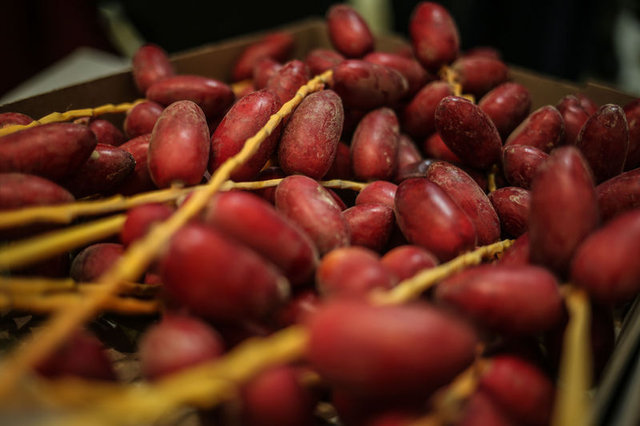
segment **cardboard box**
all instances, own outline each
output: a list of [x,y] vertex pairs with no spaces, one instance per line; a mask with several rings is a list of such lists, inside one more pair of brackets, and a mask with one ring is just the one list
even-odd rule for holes
[[[626,425],[636,424],[640,414],[637,409],[637,396],[640,391],[640,362],[638,354],[640,350],[640,303],[636,303],[627,315],[617,348],[606,371],[595,400],[594,409],[595,424],[609,424],[613,421]],[[20,112],[38,118],[55,111],[61,112],[66,110],[99,106],[103,104],[128,102],[142,97],[135,88],[130,72],[123,72],[106,77],[49,92],[41,95],[0,106],[0,112]],[[635,98],[608,86],[592,82],[581,84],[550,78],[521,68],[511,67],[513,80],[526,86],[532,92],[532,110],[547,104],[555,105],[559,99],[565,95],[580,92],[591,98],[598,104],[613,103],[624,105]],[[199,48],[173,57],[172,61],[179,74],[198,74],[226,81],[234,61],[245,47],[260,38],[262,32]],[[302,58],[313,48],[331,48],[324,21],[320,19],[310,19],[279,28],[291,33],[296,39],[294,57]],[[407,42],[394,36],[386,36],[378,39],[377,48],[384,51],[393,51]]]

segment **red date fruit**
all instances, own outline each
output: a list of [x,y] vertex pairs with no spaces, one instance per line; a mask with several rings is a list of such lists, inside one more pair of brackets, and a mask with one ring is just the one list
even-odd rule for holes
[[134,55],[132,61],[132,72],[135,83],[140,93],[146,93],[147,89],[155,83],[172,76],[175,74],[173,67],[169,60],[167,53],[161,47],[151,44],[146,44],[138,49]]
[[413,95],[425,85],[429,78],[427,73],[418,61],[401,56],[396,54],[383,52],[372,52],[365,56],[363,60],[392,68],[394,69],[404,76],[408,84],[408,90],[407,95]]
[[397,185],[387,181],[374,181],[365,186],[360,192],[356,198],[355,203],[356,205],[369,204],[383,204],[393,209],[395,205],[395,196],[397,188]]
[[320,179],[328,172],[335,159],[344,121],[344,112],[341,100],[336,93],[330,90],[325,90],[311,94],[305,98],[296,109],[284,130],[278,149],[278,160],[281,168],[288,174],[303,174],[314,179]]
[[438,259],[431,253],[427,250],[421,247],[413,245],[403,245],[394,248],[386,253],[381,259],[381,263],[386,267],[393,272],[396,277],[401,281],[410,278],[419,272],[434,267],[438,265]]
[[509,79],[508,67],[501,60],[484,57],[474,56],[476,57],[463,57],[457,60],[453,63],[452,68],[457,74],[464,93],[471,93],[477,96],[481,96],[488,92],[492,89],[505,82]]
[[524,86],[520,84],[511,82],[506,82],[494,88],[490,92],[483,96],[478,105],[491,119],[495,125],[503,140],[526,118],[529,113],[531,106],[531,95],[528,89]]
[[419,61],[427,70],[436,71],[444,65],[451,63],[458,56],[460,43],[458,30],[455,22],[447,10],[441,5],[431,2],[421,2],[414,9],[410,18],[409,29],[414,53]]
[[329,36],[332,44],[339,52],[349,58],[360,58],[372,50],[374,46],[374,41],[373,36],[367,24],[360,14],[354,9],[348,5],[340,4],[331,7],[327,14],[327,24]]
[[539,149],[532,146],[511,144],[513,145],[506,145],[503,149],[502,161],[503,167],[503,172],[506,179],[511,185],[526,189],[530,188],[534,177],[544,162],[549,158],[550,155]]
[[585,111],[580,102],[574,95],[567,95],[559,101],[556,107],[563,117],[565,129],[565,143],[568,145],[575,145],[580,131],[589,117],[589,113]]
[[4,113],[0,113],[0,129],[8,126],[17,125],[25,125],[29,124],[34,121],[32,118],[27,115],[21,113],[13,112],[6,112]]
[[297,60],[293,60],[286,63],[271,76],[267,82],[266,89],[270,90],[277,95],[282,104],[283,104],[293,98],[300,87],[306,84],[310,77],[308,67],[301,61]]
[[128,111],[124,123],[124,129],[127,136],[131,139],[146,134],[151,133],[156,122],[160,116],[164,108],[158,103],[150,101],[145,101],[138,104]]
[[104,194],[112,191],[132,173],[134,172],[136,164],[133,155],[123,149],[110,145],[99,143],[87,161],[81,166],[70,176],[63,180],[63,185],[78,198],[94,194],[100,193]]
[[194,102],[200,107],[208,119],[213,118],[225,112],[233,103],[235,99],[235,95],[230,87],[220,81],[213,79],[195,75],[180,75],[167,78],[152,85],[146,92],[146,98],[150,100],[166,106],[178,101],[187,100]]
[[282,64],[279,63],[270,58],[265,58],[256,63],[253,69],[253,86],[257,91],[266,87],[270,78],[282,68]]
[[402,129],[416,139],[420,139],[426,137],[435,131],[435,112],[437,107],[441,100],[448,96],[453,95],[450,85],[442,81],[434,81],[424,86],[412,99],[403,110],[401,117],[402,119]]
[[587,113],[590,116],[596,113],[599,108],[597,104],[591,99],[589,98],[585,95],[581,93],[576,93],[574,96],[578,99],[580,104],[582,107]]
[[147,163],[150,175],[154,183],[161,188],[166,187],[176,182],[181,182],[187,185],[195,185],[200,183],[206,169],[210,151],[209,132],[205,116],[198,105],[190,101],[179,101],[172,104],[165,109],[155,125],[149,142]]
[[124,134],[108,120],[97,119],[90,122],[89,127],[96,137],[98,144],[103,144],[115,146],[119,146],[126,141]]
[[426,304],[419,304],[400,306],[372,306],[361,302],[349,301],[336,301],[323,307],[310,319],[307,358],[315,370],[329,383],[361,396],[400,397],[415,394],[425,395],[448,382],[473,361],[476,337],[472,329],[460,320]]
[[637,255],[640,250],[640,210],[636,209],[619,216],[586,238],[577,250],[571,266],[571,279],[575,285],[585,288],[594,300],[607,305],[614,304],[619,304],[633,299],[640,290],[640,264],[637,260]]
[[415,163],[423,160],[422,155],[412,139],[407,134],[400,134],[398,141],[398,149],[396,163],[397,163],[396,170],[394,174],[394,180],[400,181],[397,176],[403,175],[403,170]]
[[464,411],[460,419],[455,426],[516,426],[498,406],[483,392],[477,391],[469,397],[464,407]]
[[341,98],[345,107],[358,109],[369,110],[387,105],[394,105],[405,96],[408,90],[408,84],[405,78],[398,72],[388,67],[359,60],[346,60],[334,66],[332,88]]
[[133,157],[135,161],[135,166],[134,170],[123,182],[116,192],[126,195],[129,195],[147,191],[154,189],[155,187],[150,175],[147,160],[149,144],[151,137],[151,133],[145,135],[139,136],[121,145],[120,148],[130,153]]
[[499,261],[499,264],[504,265],[513,265],[517,266],[528,265],[530,264],[530,250],[529,235],[527,231],[514,241],[513,245],[508,248],[503,254]]
[[450,148],[446,145],[439,134],[440,133],[435,132],[424,141],[423,150],[428,158],[438,160],[443,160],[451,163],[458,164],[462,162],[458,156],[452,152]]
[[548,330],[559,323],[562,317],[563,301],[558,289],[558,282],[552,274],[543,268],[532,266],[507,266],[503,265],[483,265],[465,270],[441,282],[436,288],[435,297],[440,303],[452,307],[485,327],[498,332],[515,335],[528,335]]
[[157,203],[150,203],[135,207],[128,211],[126,220],[120,233],[120,240],[125,247],[146,235],[152,226],[169,218],[175,210],[167,204]]
[[332,50],[319,48],[321,49],[312,49],[307,55],[305,59],[305,63],[309,68],[311,76],[316,76],[332,68],[336,65],[345,60],[344,56],[339,53]]
[[348,224],[341,214],[341,209],[329,192],[327,191],[313,179],[300,175],[293,175],[285,178],[281,181],[276,190],[276,208],[301,227],[313,241],[317,248],[320,256],[337,247],[348,246],[350,239]]
[[640,166],[640,99],[637,99],[624,106],[624,111],[629,130],[629,147],[626,164],[625,165],[625,170],[630,170]]
[[207,223],[252,249],[279,268],[288,279],[293,286],[305,283],[313,274],[318,260],[315,247],[309,237],[305,234],[279,211],[266,201],[253,194],[239,191],[231,191],[218,194],[210,202],[204,219]]
[[0,173],[17,172],[36,175],[55,180],[59,180],[69,175],[75,171],[89,158],[97,143],[94,135],[88,127],[82,125],[69,123],[52,123],[26,129],[0,137]]
[[233,81],[238,81],[251,78],[254,66],[261,60],[265,58],[270,58],[281,63],[287,59],[294,47],[294,40],[292,36],[283,32],[275,32],[265,36],[245,49],[236,61],[232,70],[231,76]]
[[75,200],[74,196],[64,188],[47,179],[32,175],[17,173],[0,173],[0,210],[4,210],[13,209],[35,205],[52,205],[57,204],[70,203]]
[[442,261],[447,261],[458,255],[475,247],[476,243],[476,232],[473,223],[460,207],[441,189],[435,184],[424,178],[411,178],[402,182],[396,191],[395,206],[396,220],[403,234],[411,243],[419,245],[434,253]]
[[399,124],[394,111],[388,108],[381,108],[368,113],[360,122],[354,134],[351,146],[352,163],[354,174],[358,179],[366,181],[375,180],[388,180],[392,178],[397,166],[397,155],[399,144]]
[[380,253],[388,241],[394,226],[394,213],[392,208],[381,204],[360,204],[344,210],[342,214],[349,226],[351,238],[350,242],[352,246],[362,246]]
[[290,366],[276,366],[260,373],[242,388],[241,393],[242,420],[241,424],[248,426],[270,426],[274,425],[289,426],[310,425],[314,423],[313,411],[315,406],[316,400],[311,391],[302,382],[297,370]]
[[640,207],[640,168],[623,173],[599,184],[596,189],[599,210],[603,222],[607,222],[614,217],[623,212]]
[[531,261],[536,264],[543,265],[562,275],[567,271],[572,257],[579,244],[594,230],[598,223],[598,210],[593,178],[586,162],[578,149],[574,147],[563,147],[555,150],[542,166],[534,178],[531,191],[531,200],[529,220],[530,249]]
[[505,143],[505,146],[516,145],[525,145],[534,147],[548,153],[556,146],[564,141],[564,121],[562,116],[558,110],[552,106],[548,105],[540,108],[532,113],[510,134]]
[[489,397],[499,408],[518,424],[529,426],[544,426],[549,424],[554,400],[554,387],[550,379],[536,366],[516,356],[502,355],[492,358],[489,362],[489,367],[483,373],[479,383],[479,390]]
[[[275,166],[271,166],[260,171],[256,177],[255,181],[261,181],[273,179],[281,179],[287,176],[279,167]],[[275,205],[275,194],[276,186],[272,186],[261,189],[252,191],[257,195],[258,195],[269,202],[273,205]]]
[[74,334],[59,348],[47,357],[36,366],[36,371],[43,376],[50,378],[75,377],[91,380],[112,381],[116,381],[116,375],[112,364],[101,342],[91,334],[85,331],[79,331]]
[[441,161],[435,161],[427,168],[425,176],[429,181],[439,186],[464,212],[473,223],[476,231],[478,245],[487,245],[498,240],[500,236],[500,222],[498,216],[486,194],[470,176],[461,169],[449,163]]
[[505,234],[511,237],[516,238],[525,233],[528,228],[528,219],[530,207],[530,199],[531,195],[529,191],[525,189],[517,187],[504,187],[496,190],[488,195],[492,204],[500,219],[501,228]]
[[248,248],[232,240],[210,227],[194,224],[189,224],[180,229],[173,237],[167,252],[161,262],[161,274],[167,297],[171,302],[184,307],[195,314],[211,320],[226,322],[237,322],[241,320],[261,317],[273,311],[289,296],[289,285],[274,267]]
[[220,357],[224,351],[224,344],[219,333],[202,320],[186,315],[166,314],[160,322],[151,326],[140,338],[139,348],[140,366],[142,374],[146,379],[155,380],[170,375],[188,367],[194,366]]
[[124,245],[113,243],[97,243],[87,247],[77,254],[71,265],[70,277],[77,282],[94,282],[106,271],[110,269],[120,258],[124,252]]
[[378,255],[374,252],[363,247],[342,247],[331,251],[324,256],[316,271],[316,283],[319,293],[326,298],[366,299],[374,289],[387,290],[393,287],[397,281],[396,277],[381,263]]
[[315,290],[310,289],[308,290],[304,290],[297,294],[277,313],[276,317],[277,325],[284,327],[305,322],[309,316],[313,314],[318,310],[322,303],[321,299]]
[[627,122],[623,110],[618,105],[608,104],[603,106],[585,122],[576,140],[576,144],[589,164],[594,175],[596,184],[622,173],[626,159],[629,146],[629,135]]
[[436,127],[443,141],[466,165],[480,169],[485,169],[499,161],[502,147],[500,136],[495,126],[489,117],[476,105],[464,98],[451,96],[442,99],[435,112],[435,121]]
[[[281,106],[279,99],[273,92],[266,90],[261,90],[247,95],[236,102],[227,113],[211,136],[211,147],[208,165],[209,172],[213,173],[227,160],[241,151],[247,139],[255,135],[267,122],[271,116],[278,111]],[[275,151],[281,131],[280,125],[262,143],[255,153],[245,162],[234,169],[231,174],[231,179],[237,181],[246,181],[255,178]]]
[[339,142],[338,144],[335,158],[331,166],[323,178],[326,180],[337,179],[350,180],[353,178],[350,148],[345,142]]

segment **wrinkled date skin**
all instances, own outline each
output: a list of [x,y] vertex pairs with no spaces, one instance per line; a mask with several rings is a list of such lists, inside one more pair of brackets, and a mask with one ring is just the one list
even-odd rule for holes
[[218,194],[209,203],[204,220],[231,237],[251,248],[278,267],[289,280],[292,285],[299,285],[304,283],[312,276],[318,261],[316,249],[309,237],[281,213],[265,200],[253,194],[240,191],[231,191]]
[[120,146],[119,148],[129,152],[133,157],[135,161],[135,167],[133,172],[125,179],[116,192],[128,195],[151,190],[155,188],[149,172],[147,161],[149,142],[151,138],[151,132],[132,139]]
[[146,98],[162,105],[167,106],[177,101],[185,100],[189,100],[197,104],[202,110],[209,120],[225,112],[233,103],[235,99],[235,95],[229,86],[217,80],[195,75],[179,75],[164,79],[150,86],[146,93]]
[[139,48],[136,52],[132,60],[132,71],[135,83],[140,93],[145,93],[150,86],[166,78],[174,76],[175,72],[169,60],[167,53],[159,46],[151,44],[147,44]]
[[581,151],[593,171],[596,184],[620,174],[623,170],[629,147],[629,132],[625,114],[621,107],[613,104],[608,104],[603,106],[585,122],[577,138],[576,145]]
[[459,54],[459,33],[455,22],[447,10],[440,5],[432,2],[421,2],[414,8],[409,24],[409,31],[415,56],[427,70],[436,71],[441,67],[454,61]]
[[554,150],[548,160],[543,164],[533,180],[532,188],[529,220],[530,254],[532,263],[545,266],[563,276],[568,270],[569,264],[578,245],[595,229],[599,221],[596,195],[591,172],[585,160],[578,149],[574,147],[563,147]]
[[414,59],[410,59],[397,54],[382,52],[373,52],[365,56],[363,60],[392,68],[394,69],[404,76],[408,83],[408,90],[407,95],[413,95],[425,85],[429,78],[428,74],[421,65],[421,64]]
[[550,423],[555,391],[551,380],[537,367],[529,362],[512,355],[501,355],[490,359],[488,369],[483,373],[479,383],[479,390],[483,392],[506,413],[520,424],[530,426],[544,426]]
[[[261,90],[245,96],[234,104],[212,134],[210,155],[208,169],[212,173],[231,157],[237,154],[243,147],[246,140],[254,135],[264,126],[271,116],[280,109],[281,103],[273,92],[266,90]],[[233,170],[230,177],[235,181],[245,181],[253,179],[264,166],[268,160],[275,151],[281,131],[280,125],[262,143],[255,153],[245,162]]]
[[372,50],[374,46],[374,38],[366,22],[355,9],[347,5],[340,4],[331,7],[327,14],[327,24],[329,36],[332,44],[338,52],[349,58],[360,58]]
[[147,163],[150,175],[154,183],[160,188],[167,187],[175,182],[181,182],[187,185],[196,185],[201,181],[207,166],[210,148],[209,131],[206,118],[201,109],[194,103],[190,101],[179,101],[172,104],[165,109],[154,127],[149,143]]
[[401,245],[387,252],[381,259],[382,264],[392,271],[400,281],[410,278],[420,271],[432,268],[438,265],[438,259],[431,253],[427,250],[419,246],[411,245]]
[[138,104],[128,111],[124,123],[124,129],[127,136],[131,139],[152,132],[153,127],[163,111],[163,107],[158,103],[150,101],[145,101]]
[[397,154],[399,146],[399,126],[397,117],[393,110],[386,108],[382,108],[373,111],[366,115],[359,123],[354,134],[351,145],[352,165],[355,177],[363,181],[380,180],[388,180],[392,178],[397,166]]
[[265,58],[270,58],[278,62],[283,62],[288,58],[294,46],[294,40],[291,35],[283,32],[275,32],[267,35],[250,46],[245,49],[234,65],[232,72],[232,81],[238,81],[251,78],[254,66],[261,60]]
[[365,300],[374,289],[388,290],[396,284],[397,278],[381,263],[378,255],[374,252],[363,247],[343,247],[332,250],[323,257],[316,273],[316,283],[319,293],[325,298],[359,299]]
[[78,198],[98,193],[104,194],[111,192],[125,179],[134,171],[136,163],[134,157],[127,151],[111,145],[103,144],[97,144],[96,148],[89,158],[83,165],[79,167],[75,173],[64,180],[63,185]]
[[74,202],[75,198],[68,190],[49,180],[33,175],[18,173],[0,173],[0,210],[5,210],[12,209],[34,205],[50,205]]
[[395,196],[397,188],[396,184],[386,181],[374,181],[365,186],[365,188],[360,191],[356,198],[355,203],[356,205],[369,204],[383,204],[393,209],[395,205]]
[[540,108],[532,113],[510,134],[505,143],[505,146],[514,145],[525,145],[534,147],[548,153],[556,146],[564,141],[564,121],[559,111],[553,106],[548,105]]
[[314,369],[329,383],[362,396],[396,397],[416,394],[425,395],[448,382],[473,361],[476,338],[474,332],[466,323],[427,304],[417,304],[401,306],[374,306],[354,301],[336,301],[322,307],[309,320],[309,343],[307,347],[307,358]]
[[328,49],[314,49],[309,52],[305,58],[305,62],[309,69],[311,75],[315,76],[333,68],[335,66],[345,60],[345,57],[339,53]]
[[403,98],[408,90],[408,82],[400,73],[388,67],[360,60],[346,60],[334,66],[332,88],[342,99],[345,107],[358,109],[369,110],[387,105],[393,105]]
[[449,163],[441,161],[435,161],[427,169],[425,176],[429,181],[437,185],[462,209],[473,223],[477,234],[477,244],[482,245],[487,245],[498,240],[500,236],[500,222],[498,216],[486,194],[470,176],[461,169]]
[[435,112],[435,122],[437,130],[445,144],[467,165],[480,169],[486,169],[500,160],[502,145],[500,136],[495,126],[489,117],[476,105],[464,98],[451,96],[442,99]]
[[316,246],[320,255],[324,254],[335,248],[349,245],[350,239],[348,224],[341,213],[341,209],[330,193],[314,180],[303,175],[293,175],[285,178],[277,185],[275,196],[276,208],[283,213],[307,233]]
[[402,121],[402,129],[416,139],[422,139],[432,134],[435,130],[435,112],[437,107],[441,100],[448,96],[453,95],[450,85],[442,81],[434,81],[421,88],[403,110],[401,115]]
[[565,130],[565,143],[568,145],[575,145],[580,131],[590,115],[582,106],[579,99],[572,95],[567,95],[559,101],[556,107],[561,114],[564,122]]
[[89,157],[95,148],[97,143],[95,136],[87,126],[69,123],[51,123],[26,129],[0,137],[0,173],[17,172],[36,175],[58,181],[76,171]]
[[599,184],[596,188],[599,210],[603,222],[606,222],[617,215],[628,210],[640,207],[640,167],[623,173]]
[[624,106],[624,111],[629,130],[629,147],[626,164],[625,165],[625,170],[630,170],[640,166],[640,99],[637,99]]
[[495,125],[503,140],[507,138],[512,131],[526,118],[529,113],[531,106],[531,95],[528,89],[519,83],[507,82],[498,86],[481,98],[478,105],[491,119]]
[[97,143],[115,146],[119,146],[126,141],[125,137],[121,131],[109,121],[100,119],[90,121],[89,127],[96,137]]
[[517,238],[528,230],[528,219],[530,207],[530,191],[519,187],[502,187],[489,194],[489,198],[500,219],[501,228],[504,233],[510,237]]
[[448,261],[463,252],[473,249],[476,244],[476,231],[473,223],[460,207],[441,189],[435,184],[424,178],[411,178],[400,183],[396,192],[395,203],[396,220],[403,234],[411,243],[419,245],[434,253],[440,261]]
[[457,74],[464,93],[471,93],[477,96],[481,96],[508,80],[509,75],[507,66],[500,60],[484,57],[463,57],[457,60],[452,64],[452,68]]
[[292,99],[300,87],[307,83],[310,77],[309,69],[304,62],[297,60],[292,60],[283,65],[283,67],[274,72],[267,82],[266,88],[276,94],[282,104],[283,104]]
[[503,167],[503,172],[506,179],[511,185],[520,187],[525,189],[529,189],[536,173],[543,163],[549,158],[549,154],[535,147],[526,145],[506,145],[503,149],[502,161]]
[[288,174],[303,174],[314,179],[320,179],[329,171],[335,159],[344,122],[344,112],[341,100],[336,93],[330,90],[324,90],[310,95],[302,101],[291,117],[283,133],[278,150],[278,160],[281,168]]
[[552,274],[543,268],[530,266],[482,265],[477,267],[467,269],[441,282],[436,289],[435,297],[438,302],[451,307],[468,316],[478,323],[492,330],[513,335],[528,335],[548,330],[560,322],[562,317],[563,301],[558,289],[558,282]]
[[349,225],[352,246],[362,246],[377,252],[381,252],[387,243],[393,229],[395,222],[393,208],[380,204],[361,204],[349,208],[343,211],[343,215]]
[[640,263],[637,256],[640,251],[640,210],[636,209],[621,215],[611,221],[606,225],[589,236],[578,248],[571,266],[571,278],[573,283],[586,289],[593,299],[600,303],[607,305],[614,305],[629,301],[640,291]]
[[167,252],[161,261],[161,274],[167,297],[169,301],[207,319],[225,322],[237,322],[250,318],[259,318],[274,310],[287,299],[289,292],[288,282],[274,267],[248,248],[226,237],[218,231],[204,225],[190,224],[181,228],[173,237]]

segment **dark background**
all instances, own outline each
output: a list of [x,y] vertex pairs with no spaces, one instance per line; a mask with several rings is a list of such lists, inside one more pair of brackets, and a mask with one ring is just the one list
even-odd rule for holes
[[[639,17],[640,8],[638,0],[623,0],[609,1],[581,0],[554,1],[461,0],[439,2],[449,9],[459,27],[463,49],[484,45],[497,46],[506,62],[558,77],[576,81],[591,78],[615,84],[618,64],[612,40],[614,19],[623,5]],[[302,1],[193,1],[111,0],[119,3],[125,14],[146,40],[161,45],[171,53],[245,33],[266,29],[311,16],[323,16],[330,5],[337,2],[324,0]],[[98,11],[99,1],[83,0],[1,0],[4,25],[0,26],[3,59],[0,63],[0,95],[80,46],[89,46],[116,53],[110,42]],[[392,1],[394,12],[394,32],[406,35],[410,14],[418,1]]]

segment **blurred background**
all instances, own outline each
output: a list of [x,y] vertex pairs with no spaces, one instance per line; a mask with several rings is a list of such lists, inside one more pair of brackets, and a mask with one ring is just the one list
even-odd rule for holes
[[[0,28],[0,39],[4,40],[0,70],[0,104],[129,68],[131,56],[143,42],[154,42],[173,53],[243,34],[267,29],[312,16],[322,17],[334,1],[318,0],[307,2],[296,0],[209,2],[190,0],[172,1],[148,0],[2,0],[3,24]],[[506,62],[559,78],[574,81],[597,80],[640,96],[640,0],[612,0],[607,2],[592,0],[448,0],[440,2],[452,13],[460,31],[462,49],[490,45],[500,50]],[[398,0],[354,0],[347,2],[357,8],[376,33],[391,32],[407,36],[410,15],[418,1]]]

